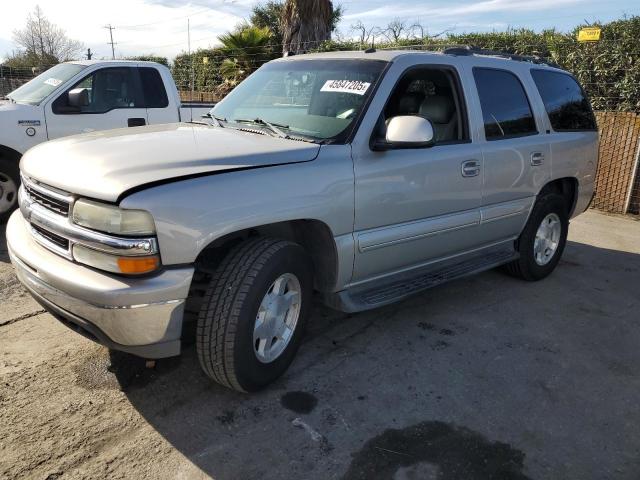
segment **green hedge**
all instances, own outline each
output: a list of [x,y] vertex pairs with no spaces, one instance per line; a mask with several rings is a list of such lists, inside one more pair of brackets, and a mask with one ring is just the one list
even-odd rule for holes
[[[438,50],[455,45],[467,45],[525,55],[536,55],[554,62],[574,74],[580,81],[589,95],[596,110],[640,111],[640,17],[632,16],[601,25],[602,31],[601,41],[592,43],[577,43],[577,32],[583,25],[577,27],[571,33],[562,33],[552,30],[537,32],[525,29],[509,30],[503,32],[452,34],[443,39],[422,41],[413,39],[403,40],[396,44],[386,43],[377,43],[376,48],[417,48]],[[217,92],[224,81],[219,72],[219,64],[231,54],[220,47],[197,51],[191,55],[181,54],[175,59],[172,70],[180,89],[190,89],[191,67],[194,72],[194,91]],[[317,50],[351,50],[363,48],[356,41],[327,42]],[[266,59],[275,58],[279,55],[278,48],[265,52]],[[203,63],[202,57],[208,57],[208,63]]]

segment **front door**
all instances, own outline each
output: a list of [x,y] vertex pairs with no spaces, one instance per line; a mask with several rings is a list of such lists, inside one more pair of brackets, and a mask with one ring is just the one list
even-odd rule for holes
[[[138,74],[136,67],[110,67],[97,70],[89,74],[70,89],[62,93],[45,107],[49,140],[70,135],[110,129],[145,125],[147,121],[147,111],[145,107]],[[68,105],[68,94],[69,90],[83,88],[88,91],[88,104],[78,107]]]
[[355,255],[353,284],[403,271],[472,249],[477,243],[476,234],[479,227],[482,192],[482,152],[470,141],[466,105],[461,89],[457,71],[452,67],[418,66],[407,69],[394,88],[379,119],[375,136],[384,136],[386,122],[396,115],[420,115],[430,120],[434,127],[436,142],[433,147],[373,151],[366,145],[354,144],[353,153],[355,180],[355,208],[354,229]]

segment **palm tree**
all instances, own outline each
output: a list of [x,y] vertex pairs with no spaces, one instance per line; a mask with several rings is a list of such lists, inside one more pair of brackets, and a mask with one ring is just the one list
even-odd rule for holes
[[228,56],[223,62],[221,73],[225,79],[235,84],[265,62],[270,59],[269,48],[271,33],[269,29],[244,24],[237,27],[234,31],[226,33],[218,37],[223,46],[224,53]]
[[281,19],[283,38],[283,55],[303,53],[317,47],[323,42],[330,39],[333,26],[334,9],[331,0],[286,0]]

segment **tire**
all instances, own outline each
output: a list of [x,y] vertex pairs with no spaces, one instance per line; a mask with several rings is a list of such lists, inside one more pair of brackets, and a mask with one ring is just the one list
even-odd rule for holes
[[18,162],[0,156],[0,223],[5,223],[11,214],[17,207],[17,192],[20,185],[20,179]]
[[[569,223],[567,206],[564,197],[556,193],[548,193],[538,199],[535,204],[525,227],[516,243],[516,249],[520,255],[519,259],[505,265],[504,270],[511,275],[529,281],[536,281],[547,277],[556,267],[561,257],[566,244]],[[549,222],[559,220],[559,236],[556,247],[552,254],[540,255],[542,248],[538,250],[538,260],[536,260],[536,235],[543,221]]]
[[[210,378],[224,386],[242,392],[249,392],[259,390],[275,380],[284,373],[292,361],[301,342],[306,321],[310,311],[313,285],[313,273],[311,261],[301,245],[288,241],[262,237],[245,241],[233,248],[214,271],[203,300],[197,322],[196,347],[201,367]],[[297,313],[297,320],[285,343],[281,338],[271,337],[268,342],[254,337],[260,314],[267,325],[265,311],[281,311],[286,311],[284,317]],[[268,294],[274,295],[271,289],[276,279],[285,278],[287,288],[291,288],[284,298],[295,290],[294,276],[298,282],[299,292],[297,306],[277,306],[272,310],[263,310]],[[278,348],[285,348],[275,358],[268,359],[265,352],[277,352]],[[267,349],[267,344],[272,345],[274,349]],[[275,314],[268,318],[276,318]]]

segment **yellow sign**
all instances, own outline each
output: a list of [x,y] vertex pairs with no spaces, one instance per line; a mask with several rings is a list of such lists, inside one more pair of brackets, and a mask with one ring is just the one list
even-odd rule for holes
[[209,60],[209,58],[207,57],[202,57],[202,60],[203,64],[208,64]]
[[578,36],[578,42],[584,42],[599,41],[601,36],[601,29],[598,27],[588,27],[580,29]]

